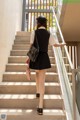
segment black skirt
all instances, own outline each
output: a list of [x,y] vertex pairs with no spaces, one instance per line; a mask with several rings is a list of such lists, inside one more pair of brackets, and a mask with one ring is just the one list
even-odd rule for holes
[[29,67],[32,69],[39,70],[51,68],[50,60],[47,52],[39,52],[39,54],[35,62],[30,61]]

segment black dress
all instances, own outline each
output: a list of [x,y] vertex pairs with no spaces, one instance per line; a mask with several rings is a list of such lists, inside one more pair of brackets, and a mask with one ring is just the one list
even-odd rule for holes
[[[32,69],[39,70],[51,68],[50,60],[48,54],[48,48],[50,33],[45,29],[38,29],[35,31],[35,35],[36,34],[39,46],[39,54],[35,62],[30,61],[29,67]],[[35,36],[34,39],[34,46],[36,46]]]

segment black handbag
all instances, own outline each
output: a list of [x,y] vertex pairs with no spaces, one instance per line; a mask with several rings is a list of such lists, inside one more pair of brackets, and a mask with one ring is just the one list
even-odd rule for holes
[[34,40],[36,43],[36,48],[34,45],[34,41],[33,43],[30,48],[27,54],[28,57],[29,55],[30,60],[33,62],[35,62],[38,56],[39,52],[39,46],[36,34],[35,32],[35,39]]

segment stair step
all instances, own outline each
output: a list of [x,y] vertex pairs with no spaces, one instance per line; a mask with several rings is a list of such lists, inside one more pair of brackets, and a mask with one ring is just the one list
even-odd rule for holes
[[[9,72],[25,72],[27,67],[27,64],[7,64],[6,67],[6,71]],[[50,71],[55,72],[57,71],[57,69],[55,64],[51,64],[52,67],[46,71],[52,72]],[[35,70],[30,70],[33,71]]]
[[[10,55],[13,56],[27,56],[27,54],[28,50],[12,50]],[[48,54],[51,56],[53,56],[54,53],[50,50],[49,50]]]
[[41,116],[37,114],[36,109],[26,109],[28,110],[20,109],[0,109],[0,114],[4,114],[4,112],[6,116],[7,114],[7,120],[15,120],[13,119],[18,120],[66,120],[66,116],[65,111],[58,109],[44,109],[43,111],[43,115]]
[[27,38],[23,39],[17,38],[18,39],[14,40],[14,44],[27,44],[25,45],[30,44],[30,40],[25,40],[30,38]]
[[26,50],[12,50],[10,53],[11,56],[27,56],[27,52],[29,51]]
[[[20,63],[16,64],[10,64],[10,63],[6,65],[6,71],[9,72],[25,72],[27,67],[27,64],[18,64]],[[53,72],[57,72],[57,68],[56,64],[51,64],[51,68],[46,71]],[[69,70],[70,67],[69,64],[65,64],[67,70]],[[35,70],[30,70],[33,71]]]
[[29,36],[30,36],[31,32],[19,31],[18,31],[16,36],[20,37]]
[[[64,102],[62,97],[60,84],[59,81],[59,75],[58,77],[56,62],[54,57],[54,53],[51,46],[48,47],[48,53],[49,55],[52,68],[48,69],[46,73],[45,87],[44,104],[44,111],[42,116],[37,115],[37,113],[36,109],[39,103],[39,99],[36,99],[36,88],[35,75],[35,71],[31,70],[31,80],[29,81],[27,80],[26,73],[26,59],[27,53],[30,47],[30,32],[25,32],[21,31],[23,32],[17,32],[17,34],[15,37],[14,44],[10,53],[10,57],[8,59],[8,64],[6,65],[6,69],[4,74],[3,75],[3,82],[0,83],[0,117],[2,113],[5,113],[7,116],[7,120],[24,120],[28,119],[33,120],[66,120],[66,113],[64,110]],[[69,67],[67,57],[65,57],[64,50],[62,50],[64,62],[67,69],[68,70],[69,70],[68,72],[70,72]],[[69,78],[71,79],[72,77],[72,73],[68,73]]]
[[[34,82],[29,83],[31,82],[4,82],[6,83],[1,83],[0,86],[0,94],[35,94],[36,92],[36,83]],[[59,83],[54,83],[50,82],[52,83],[45,83],[45,94],[60,94],[61,90],[60,92],[60,87]]]
[[[8,58],[8,62],[11,63],[25,63],[26,61],[26,56],[11,56]],[[53,64],[55,64],[55,58],[53,57],[48,57],[50,58],[50,62]],[[67,57],[63,57],[65,63],[67,64],[68,62]]]
[[[26,76],[26,72],[5,72],[3,75],[3,82],[24,82],[28,81]],[[53,72],[46,72],[46,82],[57,82],[58,80],[58,74]],[[31,81],[29,82],[33,82],[35,79],[35,72],[31,72]]]
[[[5,72],[3,75],[3,82],[27,82],[28,81],[26,76],[26,72]],[[58,73],[50,72],[46,72],[46,82],[58,82]],[[31,72],[31,81],[28,82],[33,82],[35,79],[35,72]],[[68,73],[68,76],[71,81],[72,78],[72,73]]]
[[[38,99],[36,99],[35,95],[27,95],[21,94],[23,95],[17,94],[19,95],[13,94],[14,95],[10,94],[6,95],[2,94],[0,96],[0,108],[8,108],[12,109],[10,108],[15,109],[35,109],[37,107],[38,103]],[[63,100],[61,96],[59,95],[44,95],[44,108],[49,109],[54,109],[52,108],[57,109],[63,109]]]
[[25,41],[30,41],[30,35],[24,36],[17,36],[16,34],[15,38],[15,42],[16,40],[18,41],[22,40],[21,41],[27,40]]
[[[12,47],[13,50],[29,50],[30,46],[31,45],[27,45],[23,44],[25,45],[19,44],[20,45],[16,44],[15,46],[15,43]],[[48,49],[51,50],[52,48],[53,47],[49,46]]]
[[26,40],[22,41],[20,40],[18,41],[14,40],[14,45],[28,45],[29,46],[30,45],[30,41],[29,40],[25,41]]
[[[26,63],[26,56],[10,56],[8,59],[8,63]],[[55,62],[55,58],[53,57],[49,57],[50,59],[50,61],[53,65]]]

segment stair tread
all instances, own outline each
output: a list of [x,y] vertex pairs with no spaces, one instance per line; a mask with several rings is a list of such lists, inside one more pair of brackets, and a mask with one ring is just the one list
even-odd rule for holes
[[[34,115],[34,112],[37,110],[35,109],[26,109],[28,110],[22,109],[0,109],[0,113],[3,113],[8,115]],[[42,115],[65,115],[65,111],[64,111],[60,109],[45,109],[43,110],[44,114]],[[29,114],[29,113],[30,113],[31,114]],[[36,114],[35,113],[35,115],[36,115]]]
[[[13,51],[29,51],[27,50],[10,50]],[[52,52],[54,51],[51,50],[47,50]]]
[[17,31],[17,35],[15,36],[25,36],[29,35],[30,37],[31,32],[21,31]]
[[[26,72],[4,72],[4,74],[26,74]],[[54,72],[46,72],[46,75],[58,75],[58,73]],[[35,74],[37,72],[31,72],[31,74]]]
[[[8,57],[14,58],[14,57],[18,58],[21,57],[26,58],[26,56],[10,56]],[[49,56],[49,58],[56,58],[53,56]],[[68,58],[64,56],[63,56],[63,58]]]
[[[30,50],[11,50],[11,52],[28,52]],[[49,52],[53,53],[53,51],[52,50],[48,50],[48,54]]]
[[[8,63],[26,63],[26,55],[22,56],[24,55],[20,56],[21,55],[15,56],[16,55],[12,56],[9,56],[8,61]],[[50,56],[49,56],[50,62],[53,64],[55,64],[55,57],[53,56],[54,57]],[[65,63],[68,63],[67,57],[63,57]]]
[[[4,72],[4,74],[26,74],[26,72]],[[56,72],[46,72],[46,75],[58,75],[58,73]],[[67,73],[68,75],[72,75],[72,73]],[[35,72],[31,72],[31,74],[35,74]]]
[[[28,64],[24,63],[9,63],[7,65],[11,66],[10,65],[14,66],[15,64],[15,66],[19,65],[20,66],[25,65],[26,66]],[[56,64],[51,64],[51,66],[56,66]],[[69,64],[65,64],[65,66],[69,66]]]
[[24,44],[13,44],[13,46],[30,46],[30,44],[27,45],[27,44],[22,45]]
[[13,51],[29,51],[27,50],[10,50]]
[[46,120],[44,119],[49,120],[62,120],[63,117],[64,119],[65,120],[66,119],[66,115],[65,111],[58,109],[50,109],[52,110],[48,109],[44,109],[43,111],[43,115],[41,116],[38,115],[36,109],[26,109],[28,110],[20,109],[0,109],[0,114],[4,114],[4,112],[6,116],[7,114],[7,119],[10,120],[14,120],[12,119],[19,120],[24,120],[28,119],[33,120]]
[[[26,62],[24,63],[8,63],[7,66],[26,66],[27,65]],[[51,66],[56,66],[56,64],[51,64]],[[67,65],[67,64],[66,63],[66,65]]]
[[[3,82],[24,82],[25,80],[25,82],[29,81],[30,82],[35,81],[35,75],[36,73],[35,72],[31,72],[31,81],[27,80],[26,73],[27,72],[4,72],[3,77]],[[54,81],[58,82],[58,73],[52,72],[46,72],[46,81],[48,82],[52,82],[50,81],[54,82],[56,82]]]
[[[8,100],[15,99],[19,100],[24,99],[26,100],[31,99],[36,99],[35,95],[33,94],[28,94],[30,95],[26,94],[28,95],[20,94],[12,94],[14,95],[10,94],[7,94],[3,95],[5,94],[0,94],[0,100],[3,99],[8,99],[6,100],[10,99]],[[55,95],[51,94],[53,95],[44,95],[44,99],[45,99],[48,100],[46,99],[52,100],[50,99],[58,100],[56,99],[61,100],[62,98],[62,96],[60,95]]]
[[[2,86],[25,86],[30,85],[31,86],[35,86],[37,84],[34,82],[1,82],[0,84],[0,88]],[[49,82],[45,82],[45,86],[60,86],[59,83],[54,82],[50,82],[49,84]]]
[[[4,82],[0,83],[0,94],[35,94],[36,92],[36,82]],[[61,93],[60,84],[57,82],[45,82],[45,94],[47,94],[52,95],[50,94],[60,95]]]

